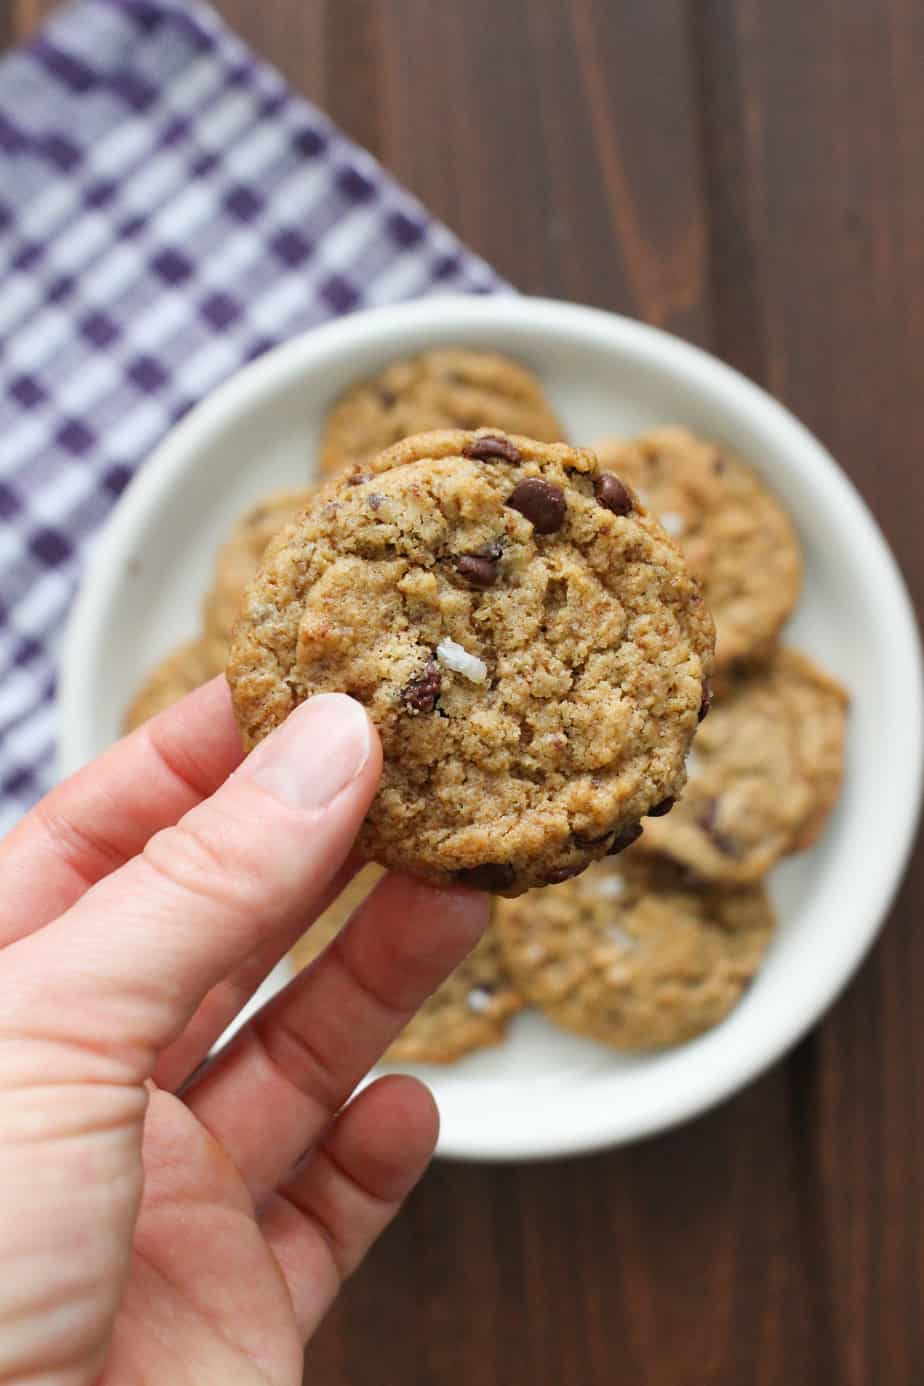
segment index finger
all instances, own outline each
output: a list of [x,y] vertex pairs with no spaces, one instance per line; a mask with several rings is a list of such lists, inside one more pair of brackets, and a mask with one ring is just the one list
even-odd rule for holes
[[0,897],[0,948],[43,927],[75,903],[91,886],[138,854],[155,833],[177,822],[192,806],[211,795],[243,759],[240,734],[235,722],[226,680],[220,675],[130,734],[46,796],[0,844],[0,873],[5,885]]

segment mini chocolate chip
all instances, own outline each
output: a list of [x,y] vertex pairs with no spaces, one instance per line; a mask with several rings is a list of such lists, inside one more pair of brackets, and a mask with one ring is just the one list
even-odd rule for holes
[[642,824],[638,823],[630,825],[617,834],[606,856],[615,856],[624,851],[640,838],[643,832]]
[[715,474],[721,475],[725,471],[726,467],[724,459],[720,457],[716,457],[712,463],[712,469]]
[[577,876],[585,869],[586,863],[574,866],[560,868],[549,873],[544,879],[544,885],[554,885],[564,882]]
[[654,817],[659,817],[664,816],[670,812],[674,806],[676,801],[673,796],[667,796],[652,807],[647,812],[647,816]]
[[539,534],[550,534],[558,531],[563,524],[567,508],[564,492],[560,487],[539,477],[528,477],[519,482],[507,500],[507,505],[519,511],[533,526]]
[[576,845],[583,848],[591,848],[603,845],[609,841],[613,835],[611,830],[597,836],[586,836],[577,833],[573,834],[573,839]]
[[455,873],[455,880],[461,885],[488,892],[496,892],[508,889],[513,882],[515,875],[513,866],[507,863],[486,863],[476,867],[460,870]]
[[719,800],[716,796],[708,800],[698,817],[697,821],[720,854],[734,859],[740,854],[738,843],[727,833],[718,827]]
[[501,459],[515,465],[520,463],[522,459],[520,452],[508,439],[489,435],[484,435],[476,438],[463,449],[462,455],[473,460],[482,460]]
[[432,712],[441,690],[441,673],[436,660],[431,657],[426,664],[422,673],[410,680],[401,693],[401,700],[408,709],[420,712]]
[[497,577],[496,562],[489,557],[473,553],[460,555],[456,558],[455,565],[459,574],[475,587],[488,588],[493,585]]
[[372,510],[377,512],[381,507],[385,500],[384,494],[373,492],[367,497],[368,505]]
[[397,401],[397,395],[392,391],[383,387],[380,391],[380,397],[382,404],[385,409],[391,409]]
[[346,483],[351,486],[356,486],[364,483],[371,479],[371,475],[357,471],[354,471],[347,476]]
[[594,484],[594,491],[597,502],[603,507],[618,515],[626,515],[633,510],[633,501],[629,490],[617,476],[611,473],[603,473],[596,480]]
[[698,715],[698,722],[702,722],[708,714],[710,710],[712,702],[712,691],[708,684],[703,687],[702,697]]
[[671,862],[668,867],[666,857],[662,864],[662,869],[669,872],[671,878],[677,886],[683,888],[700,890],[708,887],[709,883],[689,864]]

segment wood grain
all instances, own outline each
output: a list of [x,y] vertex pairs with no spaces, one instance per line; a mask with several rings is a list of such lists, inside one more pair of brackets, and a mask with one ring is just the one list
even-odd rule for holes
[[[924,597],[921,362],[924,358],[924,82],[924,4],[919,0],[656,0],[469,0],[463,5],[389,0],[218,0],[226,18],[518,287],[617,309],[665,326],[712,349],[780,396],[833,449],[879,517],[920,603]],[[915,864],[880,946],[823,1024],[784,1062],[733,1101],[675,1133],[590,1159],[511,1168],[437,1164],[341,1298],[308,1353],[305,1381],[344,1386],[612,1386],[623,1381],[655,1386],[916,1385],[924,1380],[924,1119],[924,1018],[913,993],[924,972],[924,868]],[[15,0],[0,38],[27,32],[47,7],[45,0]]]

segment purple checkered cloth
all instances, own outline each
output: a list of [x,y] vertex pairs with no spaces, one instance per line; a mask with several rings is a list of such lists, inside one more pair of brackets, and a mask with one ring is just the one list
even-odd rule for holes
[[54,779],[56,652],[88,544],[134,472],[169,427],[212,387],[250,358],[303,329],[359,308],[446,290],[484,292],[503,287],[492,271],[315,109],[297,96],[204,5],[193,0],[77,0],[55,15],[36,40],[0,61],[0,833],[13,824]]

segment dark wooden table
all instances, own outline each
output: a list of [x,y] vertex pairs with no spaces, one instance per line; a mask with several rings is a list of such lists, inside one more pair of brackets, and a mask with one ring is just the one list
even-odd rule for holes
[[[712,349],[783,399],[839,457],[879,517],[918,599],[924,595],[924,3],[914,0],[299,0],[219,0],[219,9],[302,89],[522,290],[593,303],[644,318]],[[349,1287],[309,1352],[306,1380],[326,1386],[732,1386],[899,1386],[924,1382],[924,1010],[915,999],[915,980],[924,982],[924,865],[916,862],[879,946],[825,1022],[765,1078],[717,1111],[669,1135],[595,1158],[514,1168],[438,1163]],[[26,32],[48,6],[45,0],[0,0],[0,40]]]

